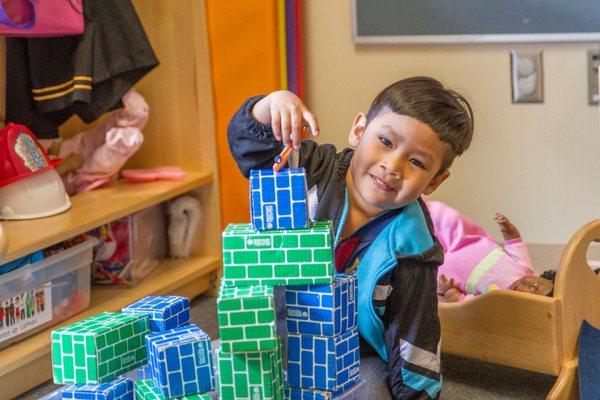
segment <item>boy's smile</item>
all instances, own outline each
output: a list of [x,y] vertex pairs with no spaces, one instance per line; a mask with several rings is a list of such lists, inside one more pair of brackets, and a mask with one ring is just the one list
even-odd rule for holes
[[449,175],[449,171],[439,171],[448,145],[438,139],[438,135],[427,125],[414,118],[396,113],[385,108],[366,126],[366,117],[362,114],[357,115],[349,136],[349,143],[355,150],[349,169],[350,175],[347,180],[355,204],[366,214],[372,217],[388,209],[400,208],[417,199],[420,195],[432,193]]

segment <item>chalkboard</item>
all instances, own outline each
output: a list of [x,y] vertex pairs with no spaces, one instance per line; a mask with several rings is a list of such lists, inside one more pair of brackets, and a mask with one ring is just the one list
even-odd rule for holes
[[449,43],[472,42],[538,42],[593,41],[600,40],[600,0],[352,0],[353,37],[356,43]]

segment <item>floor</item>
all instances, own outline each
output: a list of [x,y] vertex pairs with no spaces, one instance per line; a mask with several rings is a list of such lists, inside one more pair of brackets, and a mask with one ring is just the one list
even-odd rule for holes
[[[537,400],[545,398],[556,378],[540,374],[475,361],[452,356],[443,355],[444,385],[441,400],[515,400]],[[191,303],[192,321],[204,330],[214,339],[218,337],[218,331],[216,321],[216,306],[214,297],[200,296]],[[17,398],[19,400],[28,400],[39,399],[59,387],[49,382]]]

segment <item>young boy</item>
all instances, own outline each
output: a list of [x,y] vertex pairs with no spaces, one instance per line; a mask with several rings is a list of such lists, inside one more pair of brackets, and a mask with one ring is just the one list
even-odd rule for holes
[[441,387],[440,358],[440,326],[437,311],[436,279],[438,266],[443,260],[442,248],[435,238],[426,207],[418,198],[423,194],[431,194],[450,174],[448,170],[454,158],[468,148],[472,137],[473,121],[471,108],[464,98],[432,78],[416,77],[396,82],[382,91],[373,102],[367,115],[360,113],[354,118],[348,140],[351,147],[338,152],[334,146],[301,139],[301,128],[307,124],[315,136],[319,134],[318,122],[297,96],[290,92],[282,91],[248,99],[233,117],[228,128],[229,148],[244,176],[248,177],[251,169],[272,168],[274,158],[288,144],[295,148],[288,167],[305,167],[312,220],[333,220],[335,237],[335,257],[337,270],[356,274],[358,281],[358,309],[360,334],[388,364],[390,390],[394,399],[438,399]]

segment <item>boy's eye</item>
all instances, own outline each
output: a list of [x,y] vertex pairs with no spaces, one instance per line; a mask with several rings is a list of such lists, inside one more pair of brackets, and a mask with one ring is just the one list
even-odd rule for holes
[[426,169],[425,165],[420,161],[416,159],[411,159],[410,162],[419,168],[423,169],[424,170]]
[[384,144],[387,147],[392,148],[393,146],[392,142],[390,140],[383,136],[379,136],[379,139],[383,145]]

